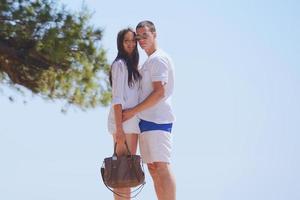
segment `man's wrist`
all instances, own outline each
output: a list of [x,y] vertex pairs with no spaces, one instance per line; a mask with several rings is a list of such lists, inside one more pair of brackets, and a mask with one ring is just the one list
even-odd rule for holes
[[138,114],[140,112],[138,108],[138,106],[136,106],[132,108],[132,111],[134,115]]

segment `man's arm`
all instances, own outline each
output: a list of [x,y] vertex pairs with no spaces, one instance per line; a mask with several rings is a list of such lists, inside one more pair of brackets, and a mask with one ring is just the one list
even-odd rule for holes
[[138,113],[151,107],[158,103],[160,100],[164,98],[165,94],[164,82],[158,81],[154,81],[156,82],[152,82],[153,90],[151,94],[142,102],[136,106],[130,109],[123,111],[123,115],[122,120],[125,121],[131,118]]

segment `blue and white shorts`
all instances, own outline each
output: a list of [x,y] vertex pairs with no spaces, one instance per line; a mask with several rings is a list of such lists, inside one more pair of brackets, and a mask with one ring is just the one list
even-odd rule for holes
[[141,130],[141,134],[139,136],[139,144],[141,156],[144,163],[163,162],[169,163],[171,162],[172,140],[172,136],[171,132],[172,128],[172,123],[168,124],[158,124],[151,122],[143,120],[141,120],[139,124],[140,130]]

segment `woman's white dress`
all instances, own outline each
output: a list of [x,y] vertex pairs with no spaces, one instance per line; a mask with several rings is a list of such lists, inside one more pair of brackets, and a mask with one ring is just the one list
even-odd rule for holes
[[[112,72],[112,101],[108,117],[108,130],[111,134],[115,134],[116,129],[113,105],[117,104],[121,104],[123,110],[134,107],[138,104],[138,97],[139,83],[137,82],[131,87],[128,86],[128,72],[127,67],[124,61],[120,59],[116,61],[112,64],[111,74]],[[125,133],[141,133],[138,125],[139,121],[136,115],[134,117],[124,122],[123,123],[123,129]]]

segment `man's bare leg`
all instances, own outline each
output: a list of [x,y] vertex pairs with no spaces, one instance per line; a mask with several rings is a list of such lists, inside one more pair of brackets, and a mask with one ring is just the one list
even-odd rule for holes
[[148,163],[148,168],[154,183],[155,190],[158,198],[158,200],[175,200],[176,198],[176,187],[175,178],[172,172],[169,164],[164,162],[157,162],[149,164]]

